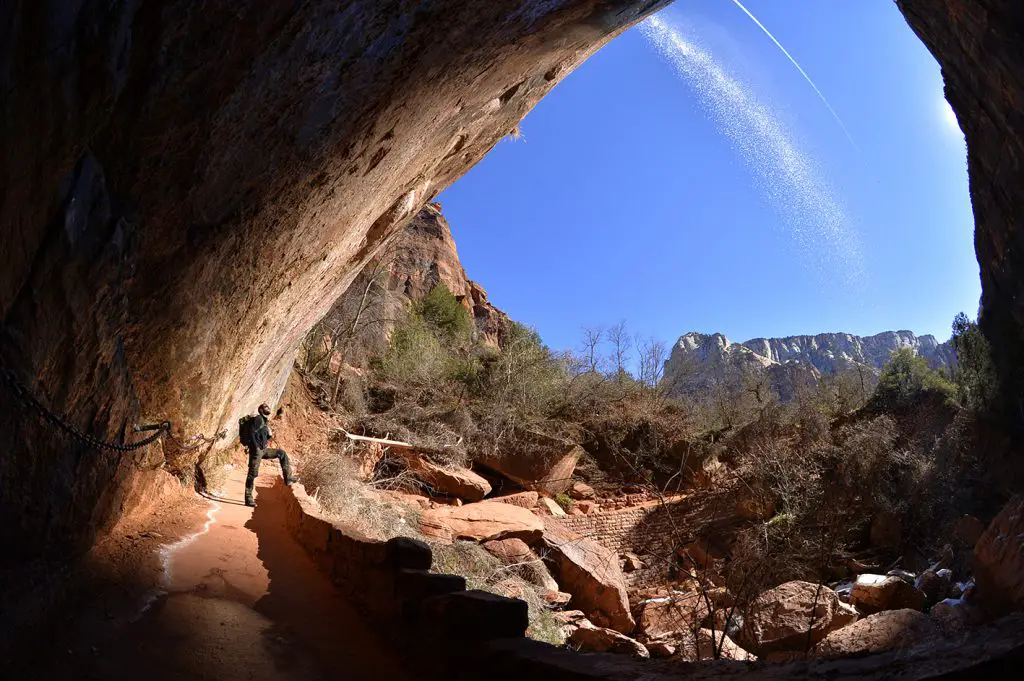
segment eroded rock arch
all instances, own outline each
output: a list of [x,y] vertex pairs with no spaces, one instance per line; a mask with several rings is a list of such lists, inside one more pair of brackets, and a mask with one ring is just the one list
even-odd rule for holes
[[[0,188],[0,223],[5,267],[0,268],[0,353],[5,364],[49,404],[95,435],[116,440],[136,421],[171,419],[178,434],[212,433],[281,390],[298,340],[402,222],[484,156],[561,78],[613,36],[669,1],[605,0],[385,2],[236,2],[72,0],[46,3],[20,0],[0,8]],[[898,0],[901,8],[944,67],[949,97],[967,134],[986,320],[1006,370],[1017,368],[1024,307],[1017,299],[1024,259],[1015,248],[1024,197],[1021,169],[1024,18],[1016,0]],[[0,539],[8,566],[47,553],[74,553],[146,492],[147,472],[165,461],[159,446],[131,455],[99,454],[56,435],[0,393]]]

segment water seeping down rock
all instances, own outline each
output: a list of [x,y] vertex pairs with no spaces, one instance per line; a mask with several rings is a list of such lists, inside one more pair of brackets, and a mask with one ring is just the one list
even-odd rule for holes
[[[0,230],[4,267],[0,268],[0,356],[21,382],[84,430],[109,440],[127,437],[132,423],[171,419],[179,436],[216,432],[281,390],[297,343],[375,252],[427,201],[474,164],[566,74],[613,35],[666,3],[596,0],[395,2],[387,0],[289,2],[88,0],[14,0],[0,5]],[[948,95],[967,136],[984,294],[982,319],[1014,397],[1024,370],[1024,252],[1018,248],[1024,187],[1020,162],[1024,143],[1024,21],[1018,0],[899,0],[900,8],[944,67]],[[148,471],[177,459],[171,442],[132,454],[99,453],[57,434],[0,391],[0,568],[21,564],[43,554],[73,555],[147,493]]]

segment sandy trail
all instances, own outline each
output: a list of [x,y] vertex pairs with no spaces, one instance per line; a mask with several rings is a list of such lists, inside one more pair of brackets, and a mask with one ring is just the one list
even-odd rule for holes
[[197,533],[163,549],[165,591],[114,640],[86,660],[77,659],[73,678],[122,679],[205,679],[225,681],[408,679],[398,665],[399,650],[379,638],[371,626],[335,590],[286,530],[282,486],[279,469],[266,466],[257,482],[257,509],[243,506],[244,470],[235,469],[230,475],[223,498],[212,502],[206,525]]

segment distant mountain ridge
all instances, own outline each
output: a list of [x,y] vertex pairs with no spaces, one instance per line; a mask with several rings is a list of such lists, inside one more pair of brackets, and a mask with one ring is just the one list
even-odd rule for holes
[[726,367],[768,372],[773,382],[781,385],[783,376],[801,369],[809,371],[817,377],[862,367],[877,375],[895,350],[907,346],[926,359],[933,368],[949,368],[955,363],[955,352],[949,341],[941,343],[931,334],[919,336],[907,330],[885,332],[864,337],[846,333],[828,333],[777,338],[756,338],[740,343],[733,343],[721,333],[707,334],[691,332],[680,337],[665,364],[665,375],[672,393],[685,394],[705,387],[720,379]]

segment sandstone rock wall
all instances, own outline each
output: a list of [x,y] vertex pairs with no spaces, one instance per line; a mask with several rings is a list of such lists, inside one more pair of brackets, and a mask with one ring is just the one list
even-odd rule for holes
[[[0,358],[22,381],[82,429],[116,440],[137,420],[171,419],[179,436],[230,428],[239,415],[281,394],[298,340],[329,308],[369,259],[429,200],[486,154],[558,81],[611,37],[667,2],[608,0],[394,2],[382,0],[287,2],[211,1],[15,0],[0,5],[0,221],[5,266],[0,269]],[[5,566],[49,550],[73,553],[133,502],[130,489],[145,493],[146,471],[162,463],[158,447],[134,457],[99,454],[56,436],[25,415],[4,393],[0,406],[0,515],[7,520],[0,531]]]
[[1016,0],[897,0],[898,7],[942,67],[946,97],[956,114],[967,143],[967,159],[975,221],[975,245],[982,279],[981,327],[990,339],[1003,382],[1007,414],[1019,422],[1024,422],[1024,206],[1024,4]]
[[[513,323],[507,315],[488,301],[487,294],[483,287],[469,279],[460,261],[448,221],[434,204],[428,204],[411,219],[386,248],[365,267],[324,318],[326,329],[320,329],[325,347],[330,347],[329,332],[339,326],[347,331],[354,328],[354,335],[345,351],[345,361],[351,364],[360,364],[370,355],[384,351],[396,321],[401,318],[410,301],[422,300],[437,285],[444,284],[462,304],[474,321],[478,338],[489,346],[500,347]],[[321,327],[314,327],[313,334]]]

